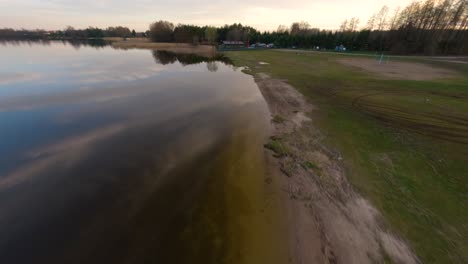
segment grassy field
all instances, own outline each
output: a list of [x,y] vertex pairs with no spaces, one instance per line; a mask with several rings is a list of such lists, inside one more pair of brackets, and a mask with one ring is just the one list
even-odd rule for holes
[[410,60],[452,70],[455,74],[449,78],[436,80],[415,81],[383,78],[360,69],[342,65],[336,61],[343,55],[304,52],[262,51],[225,52],[237,66],[248,66],[250,73],[264,72],[287,81],[320,108],[311,114],[315,123],[326,136],[325,143],[342,153],[349,181],[381,211],[392,229],[406,238],[424,263],[468,263],[468,65],[430,61],[414,58]]

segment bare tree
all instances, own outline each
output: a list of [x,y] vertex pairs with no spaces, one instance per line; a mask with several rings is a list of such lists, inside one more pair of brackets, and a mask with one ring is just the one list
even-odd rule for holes
[[348,20],[346,19],[341,23],[340,27],[340,31],[342,32],[346,32],[348,27]]
[[383,6],[380,11],[376,14],[376,22],[377,30],[381,31],[385,29],[387,24],[387,18],[389,10],[390,9],[386,6]]
[[400,13],[400,7],[397,7],[395,10],[393,15],[389,22],[389,28],[390,30],[394,30],[398,28],[399,17]]
[[288,31],[288,27],[284,25],[279,25],[276,32],[281,33],[287,33]]
[[360,22],[359,18],[354,17],[350,19],[348,27],[348,31],[354,32],[355,31],[356,31]]
[[374,13],[369,19],[367,23],[366,29],[370,30],[371,32],[375,27],[376,20],[376,16]]
[[311,26],[310,25],[308,22],[302,21],[300,22],[295,22],[291,25],[290,34],[293,35],[299,35],[303,36],[308,34],[310,31]]

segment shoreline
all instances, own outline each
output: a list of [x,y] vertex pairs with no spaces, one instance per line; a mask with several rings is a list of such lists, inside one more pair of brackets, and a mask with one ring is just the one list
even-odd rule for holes
[[119,40],[115,38],[108,39],[103,39],[111,42],[111,44],[114,48],[121,49],[139,49],[162,50],[182,54],[193,54],[210,58],[214,57],[216,54],[216,47],[209,45],[196,45],[185,43],[171,43],[155,42],[151,42],[147,39],[140,38],[132,39],[130,38],[126,40],[121,39]]
[[257,73],[254,78],[268,105],[272,116],[272,127],[270,142],[266,147],[271,150],[266,152],[269,171],[281,190],[280,198],[284,204],[289,231],[289,245],[292,263],[369,263],[382,262],[389,259],[397,263],[419,263],[418,259],[404,240],[388,230],[380,213],[365,199],[352,188],[346,177],[339,153],[334,153],[320,143],[321,134],[307,115],[316,108],[308,102],[303,95],[293,87],[282,80],[272,78],[264,73]]

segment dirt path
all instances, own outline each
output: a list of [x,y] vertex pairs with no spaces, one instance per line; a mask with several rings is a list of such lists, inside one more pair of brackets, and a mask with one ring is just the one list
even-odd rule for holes
[[269,106],[274,121],[271,142],[266,146],[275,151],[269,151],[270,171],[272,177],[281,187],[290,228],[291,263],[303,264],[308,263],[382,263],[385,258],[390,258],[396,263],[419,263],[418,259],[403,240],[388,231],[383,224],[382,218],[375,208],[366,200],[353,190],[346,178],[341,163],[342,158],[340,154],[326,148],[322,143],[323,135],[314,127],[313,122],[306,115],[315,109],[298,91],[284,81],[272,78],[265,74],[260,73],[255,76],[256,81]]

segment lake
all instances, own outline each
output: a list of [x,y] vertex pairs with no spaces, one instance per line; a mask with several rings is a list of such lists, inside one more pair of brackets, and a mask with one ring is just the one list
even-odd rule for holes
[[53,41],[49,42],[0,42],[0,199],[0,263],[241,263],[247,260],[280,261],[281,255],[274,244],[275,215],[263,210],[266,172],[263,145],[268,136],[270,117],[267,106],[253,78],[223,61],[209,60],[192,55],[180,55],[161,51],[139,50],[119,50],[108,46]]

